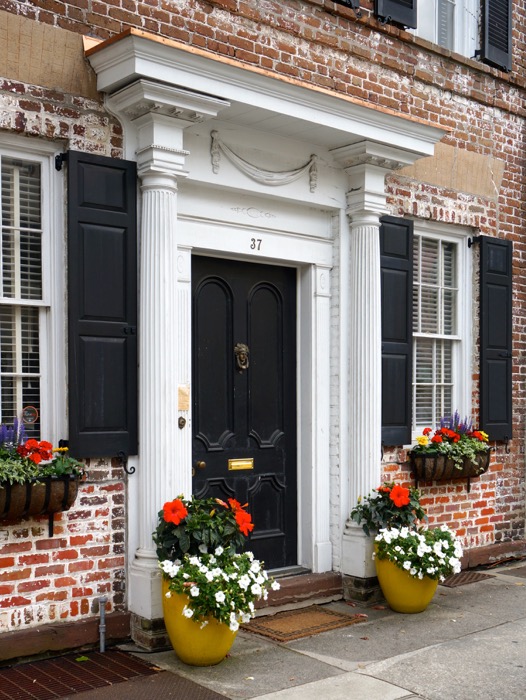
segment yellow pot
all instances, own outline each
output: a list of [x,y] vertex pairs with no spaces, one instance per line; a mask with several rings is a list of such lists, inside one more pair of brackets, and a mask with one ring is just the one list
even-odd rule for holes
[[387,559],[380,560],[376,556],[375,563],[378,580],[384,596],[390,607],[395,611],[403,613],[418,613],[426,609],[435,594],[439,581],[428,577],[421,579],[413,577],[406,571],[399,568],[392,562]]
[[208,624],[202,628],[200,622],[195,622],[192,618],[188,618],[183,615],[183,608],[190,603],[188,596],[184,594],[172,593],[168,599],[165,594],[168,590],[168,581],[162,579],[162,594],[164,621],[170,641],[179,659],[186,664],[194,666],[209,666],[217,664],[223,660],[229,651],[235,639],[237,632],[232,632],[228,626],[212,617],[207,618]]

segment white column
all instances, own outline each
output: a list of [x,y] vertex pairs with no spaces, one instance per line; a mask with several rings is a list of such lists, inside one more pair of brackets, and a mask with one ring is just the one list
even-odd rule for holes
[[385,176],[391,169],[415,160],[413,154],[380,144],[365,141],[338,149],[332,153],[348,173],[349,191],[347,197],[347,213],[349,221],[349,250],[341,250],[341,256],[349,254],[349,299],[347,320],[342,322],[342,332],[348,334],[349,362],[349,395],[348,400],[349,432],[348,455],[342,455],[342,463],[348,464],[348,503],[342,503],[342,522],[344,529],[342,539],[342,573],[361,578],[368,578],[375,575],[371,544],[359,526],[347,519],[359,496],[366,496],[381,483],[381,288],[379,234],[381,216],[389,211],[386,205]]
[[[190,251],[177,251],[177,192],[178,180],[187,176],[184,166],[188,152],[183,149],[184,128],[214,116],[229,104],[222,100],[141,78],[108,97],[107,104],[123,121],[127,146],[135,149],[141,187],[139,341],[139,459],[135,473],[136,513],[130,512],[129,517],[138,519],[137,549],[129,566],[128,606],[133,613],[150,620],[162,617],[159,571],[152,534],[157,524],[157,515],[164,503],[180,494],[191,495],[191,468],[189,346],[181,343],[180,323],[189,328],[190,292]],[[179,428],[178,418],[186,419]]]
[[350,259],[349,324],[351,331],[349,341],[350,350],[349,463],[350,473],[349,510],[356,504],[358,496],[365,496],[379,484],[381,459],[381,309],[380,286],[379,217],[377,213],[361,211],[351,214]]
[[166,501],[178,495],[177,472],[182,466],[174,453],[178,437],[177,418],[178,398],[176,370],[178,341],[177,336],[178,320],[176,316],[177,286],[176,262],[177,258],[176,228],[177,224],[177,179],[175,175],[148,168],[140,172],[142,198],[140,270],[140,362],[139,375],[140,409],[139,425],[140,435],[140,462],[136,477],[139,481],[139,546],[130,567],[130,609],[143,617],[154,619],[162,616],[157,560],[152,535],[156,525],[158,512]]

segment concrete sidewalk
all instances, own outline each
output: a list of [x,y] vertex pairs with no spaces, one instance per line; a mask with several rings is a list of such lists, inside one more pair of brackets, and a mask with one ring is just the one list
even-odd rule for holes
[[[331,609],[368,615],[366,622],[287,643],[277,643],[244,631],[239,633],[230,655],[217,666],[204,668],[190,667],[180,662],[172,651],[147,654],[141,654],[141,658],[173,674],[174,694],[139,691],[133,693],[133,682],[125,683],[127,700],[172,697],[189,700],[200,697],[200,690],[235,700],[397,700],[405,698],[420,698],[428,700],[516,700],[526,697],[526,563],[522,561],[486,572],[493,578],[453,588],[439,587],[432,603],[425,612],[414,615],[399,614],[387,609],[349,607],[344,601],[328,604]],[[174,691],[179,678],[193,683],[194,692],[187,689],[183,695]],[[163,672],[162,681],[168,689],[171,677]],[[94,691],[89,698],[100,697]]]

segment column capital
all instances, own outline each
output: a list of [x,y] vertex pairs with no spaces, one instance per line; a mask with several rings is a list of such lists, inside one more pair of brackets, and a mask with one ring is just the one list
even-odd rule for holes
[[378,217],[387,212],[385,185],[385,177],[390,172],[415,162],[422,155],[415,152],[371,141],[364,140],[359,142],[335,149],[331,151],[333,156],[346,172],[349,178],[349,190],[347,194],[347,213],[353,218],[361,212],[375,212]]
[[183,133],[186,128],[213,118],[230,105],[227,101],[150,80],[140,79],[107,97],[107,104],[110,110],[129,125],[128,134],[129,138],[135,141],[135,150],[140,176],[151,171],[185,177],[184,162],[189,152],[183,149]]

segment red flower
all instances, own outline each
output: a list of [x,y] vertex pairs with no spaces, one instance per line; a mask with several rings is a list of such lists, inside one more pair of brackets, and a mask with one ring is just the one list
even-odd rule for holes
[[432,431],[432,429],[428,427],[423,430],[423,435],[425,436],[429,435]]
[[180,499],[175,499],[174,501],[165,503],[163,507],[163,517],[166,522],[171,522],[177,525],[187,516],[188,512],[186,508]]
[[236,512],[243,507],[241,505],[236,499],[230,498],[229,497],[228,502],[232,510]]
[[392,488],[389,498],[394,502],[397,507],[402,507],[410,503],[410,493],[408,489],[397,484]]
[[442,435],[438,434],[436,434],[431,438],[431,442],[434,443],[442,443],[443,441]]
[[253,530],[254,525],[251,521],[251,515],[245,511],[240,507],[235,514],[235,519],[240,531],[246,536],[248,536],[249,532]]
[[391,491],[391,489],[389,487],[385,486],[381,486],[376,489],[378,493],[385,493],[389,494]]
[[39,452],[32,452],[32,453],[28,455],[28,459],[32,461],[33,463],[38,464],[42,461],[42,458]]

